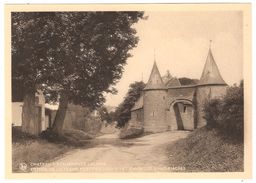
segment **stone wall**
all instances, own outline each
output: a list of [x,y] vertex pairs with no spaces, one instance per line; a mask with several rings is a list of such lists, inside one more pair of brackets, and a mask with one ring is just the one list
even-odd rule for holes
[[[143,105],[143,109],[136,110],[131,112],[131,121],[143,122],[145,132],[161,132],[171,130],[192,130],[206,125],[206,121],[204,118],[204,113],[203,109],[205,102],[211,99],[218,98],[225,95],[227,86],[225,85],[200,85],[198,86],[181,87],[173,88],[169,88],[166,90],[162,90],[158,89],[154,90],[148,90],[144,91],[143,99],[144,103]],[[183,108],[186,106],[186,109]]]
[[194,130],[194,110],[192,105],[185,104],[181,103],[177,103],[179,104],[179,109],[182,121],[184,131],[185,130]]
[[23,102],[12,102],[12,124],[15,126],[21,126],[22,122],[22,110]]
[[168,106],[166,107],[170,107],[170,104],[174,101],[178,99],[184,99],[191,100],[192,102],[193,97],[196,87],[194,86],[192,87],[186,87],[174,88],[170,88],[168,89],[167,100],[167,104]]
[[173,107],[170,107],[166,112],[166,116],[167,130],[178,130],[178,127],[176,119],[175,114]]
[[144,121],[144,117],[143,108],[139,109],[138,109],[131,112],[131,120],[136,121],[143,122]]
[[166,122],[166,94],[167,94],[165,90],[146,90],[144,93],[144,100],[143,98],[144,104],[144,130],[147,132],[158,132],[165,131],[168,129],[168,125]]
[[102,122],[103,123],[98,116],[96,116],[93,114],[86,108],[79,105],[75,105],[70,103],[71,104],[68,104],[66,115],[64,121],[63,129],[72,129],[81,130],[94,135],[101,131]]
[[89,112],[88,109],[85,108],[79,105],[69,104],[68,105],[64,122],[63,129],[72,129],[70,128],[79,129],[84,129],[85,126],[84,121],[86,116]]

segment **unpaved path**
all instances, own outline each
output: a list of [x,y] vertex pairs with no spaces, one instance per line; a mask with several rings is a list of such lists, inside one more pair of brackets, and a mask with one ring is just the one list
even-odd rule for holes
[[33,169],[34,172],[79,172],[112,171],[168,171],[164,169],[169,167],[168,163],[168,159],[166,151],[166,145],[181,138],[184,138],[190,133],[185,131],[177,131],[173,132],[168,132],[152,134],[141,137],[140,138],[125,140],[118,139],[117,134],[108,134],[98,137],[90,142],[90,147],[76,149],[66,154],[65,156],[54,161],[52,163],[46,164],[38,168]]

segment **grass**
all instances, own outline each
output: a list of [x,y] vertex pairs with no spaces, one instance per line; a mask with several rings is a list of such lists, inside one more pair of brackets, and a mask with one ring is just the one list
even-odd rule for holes
[[196,130],[190,134],[187,138],[178,140],[174,143],[170,144],[167,149],[168,151],[169,162],[170,166],[177,167],[185,167],[186,172],[243,172],[243,152],[244,147],[242,142],[239,142],[235,140],[231,140],[219,134],[219,132],[215,129],[208,129],[205,127]]
[[[34,167],[35,164],[38,164],[48,162],[61,155],[67,152],[71,149],[71,147],[61,144],[57,144],[49,143],[48,141],[39,139],[35,139],[23,144],[19,143],[13,143],[12,148],[12,164],[13,172],[29,172],[30,168]],[[26,170],[21,170],[19,166],[22,164],[23,163],[24,163],[28,166]]]
[[[40,163],[44,163],[52,161],[53,159],[62,155],[70,150],[74,148],[75,147],[70,146],[60,143],[52,143],[34,136],[29,135],[20,131],[20,129],[14,128],[13,127],[12,144],[12,168],[13,172],[30,172],[30,168],[32,168],[38,165],[40,165]],[[26,165],[27,167],[23,169],[22,170],[21,165]]]

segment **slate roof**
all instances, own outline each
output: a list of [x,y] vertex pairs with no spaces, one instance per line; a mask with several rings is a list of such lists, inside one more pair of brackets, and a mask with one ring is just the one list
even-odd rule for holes
[[165,85],[167,86],[165,87],[176,87],[181,86],[181,84],[178,78],[174,77],[173,77],[168,81],[167,81]]
[[200,79],[198,85],[211,84],[226,84],[221,75],[220,74],[219,70],[215,61],[213,57],[211,49],[209,49],[209,51],[204,68]]
[[156,64],[156,63],[155,61],[150,75],[150,76],[145,88],[144,89],[144,90],[155,89],[164,89],[165,87],[165,86],[162,80],[160,73]]
[[143,108],[143,96],[140,96],[140,97],[135,103],[131,110],[132,111]]

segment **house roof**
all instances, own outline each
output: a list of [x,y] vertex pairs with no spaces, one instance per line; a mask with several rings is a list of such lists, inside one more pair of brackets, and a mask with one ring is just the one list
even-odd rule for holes
[[131,110],[132,111],[143,108],[143,96],[140,96],[140,97],[135,103]]
[[208,54],[201,77],[198,84],[200,85],[209,84],[226,84],[221,75],[220,74],[219,70],[215,61],[213,57],[211,49],[210,48]]
[[145,88],[144,89],[144,90],[155,89],[164,89],[165,87],[165,86],[162,80],[160,73],[156,64],[156,63],[155,61],[150,75],[150,76]]
[[174,77],[173,76],[170,80],[165,83],[166,87],[176,87],[181,86],[181,84],[178,78]]

